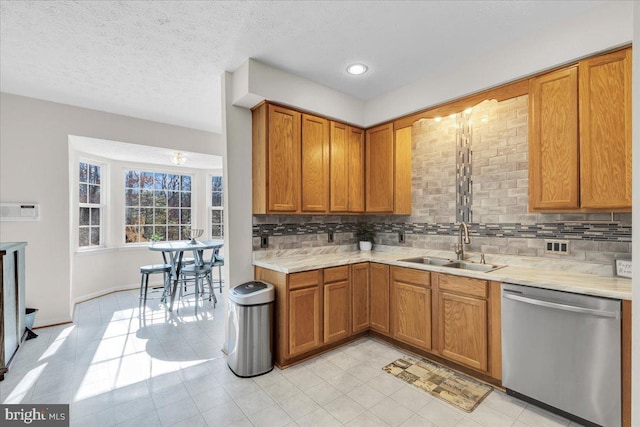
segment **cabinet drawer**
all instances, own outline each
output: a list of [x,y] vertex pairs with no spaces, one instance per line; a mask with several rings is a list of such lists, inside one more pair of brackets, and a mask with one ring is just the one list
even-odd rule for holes
[[398,281],[402,282],[426,287],[430,287],[430,272],[422,270],[400,267],[392,267],[392,282]]
[[347,280],[349,275],[349,265],[342,266],[329,268],[324,269],[324,283],[330,283],[340,281]]
[[299,289],[301,288],[319,285],[320,281],[321,270],[312,270],[310,271],[290,274],[289,279],[289,290]]
[[488,296],[488,282],[484,280],[465,277],[441,274],[439,274],[438,284],[441,291],[443,290],[485,298]]

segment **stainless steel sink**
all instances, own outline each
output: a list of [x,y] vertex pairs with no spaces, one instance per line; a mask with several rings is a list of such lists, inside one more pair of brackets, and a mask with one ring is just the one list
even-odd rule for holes
[[413,258],[401,259],[397,261],[416,263],[426,265],[431,265],[464,270],[483,272],[487,272],[496,270],[505,266],[490,264],[482,264],[469,261],[455,261],[450,259],[430,257],[415,257]]
[[417,263],[428,265],[444,266],[454,262],[453,260],[441,258],[427,257],[414,257],[416,258],[401,259],[398,261]]
[[472,262],[464,261],[456,261],[449,264],[444,265],[444,267],[461,269],[466,270],[483,272],[487,272],[495,270],[504,267],[504,266],[495,265],[491,264],[481,264]]

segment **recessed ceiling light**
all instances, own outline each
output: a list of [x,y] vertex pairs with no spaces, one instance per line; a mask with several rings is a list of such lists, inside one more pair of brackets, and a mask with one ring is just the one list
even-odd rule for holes
[[365,73],[368,69],[369,68],[365,65],[360,63],[354,63],[356,64],[349,65],[346,70],[349,74],[356,75],[360,75]]

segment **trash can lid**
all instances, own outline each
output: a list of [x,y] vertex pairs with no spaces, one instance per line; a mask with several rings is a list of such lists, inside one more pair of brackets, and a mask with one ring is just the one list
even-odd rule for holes
[[241,305],[252,305],[269,303],[274,301],[275,295],[275,291],[273,285],[262,281],[250,281],[232,288],[229,293],[229,298],[231,301]]

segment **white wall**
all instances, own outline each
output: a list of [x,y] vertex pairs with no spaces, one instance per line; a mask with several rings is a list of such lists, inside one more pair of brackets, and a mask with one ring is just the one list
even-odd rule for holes
[[422,79],[369,101],[365,104],[364,121],[365,127],[449,101],[535,73],[604,50],[631,42],[633,34],[632,2],[606,2],[601,6],[594,8],[572,20],[563,22],[533,36],[514,42],[438,75],[426,76]]
[[0,201],[5,202],[33,201],[41,204],[41,220],[37,222],[0,222],[0,241],[26,241],[26,301],[28,306],[40,309],[36,321],[36,326],[71,320],[71,268],[69,202],[69,160],[68,137],[74,135],[141,144],[218,155],[222,153],[221,138],[217,134],[169,125],[3,93],[0,96]]
[[225,295],[229,288],[253,279],[252,252],[252,129],[251,112],[247,109],[232,105],[233,82],[234,76],[230,73],[224,73],[221,78],[222,86],[222,107],[223,115],[222,119],[223,137],[226,141],[223,159],[224,202],[225,244],[225,267],[224,271],[226,287]]

